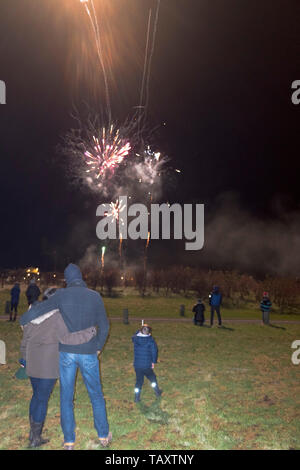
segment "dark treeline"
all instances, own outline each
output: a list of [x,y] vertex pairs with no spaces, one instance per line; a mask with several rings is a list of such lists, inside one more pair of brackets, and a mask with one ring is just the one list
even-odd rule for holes
[[[189,297],[199,297],[206,300],[214,285],[219,286],[223,295],[224,305],[239,307],[249,302],[260,302],[264,291],[268,292],[273,303],[277,305],[281,313],[288,308],[300,307],[300,279],[295,278],[267,276],[263,279],[257,279],[251,275],[240,273],[236,271],[206,270],[182,266],[176,266],[164,269],[148,269],[146,275],[143,268],[135,268],[122,271],[115,267],[108,266],[103,269],[96,268],[92,266],[85,266],[82,270],[84,278],[90,288],[99,290],[102,294],[107,296],[122,295],[122,291],[127,288],[135,289],[142,296],[159,295],[164,296],[179,295]],[[42,288],[53,286],[64,287],[63,273],[43,272],[37,276],[33,274],[28,275],[25,269],[9,270],[2,269],[1,274],[1,288],[7,288],[16,282],[27,285],[33,275]]]

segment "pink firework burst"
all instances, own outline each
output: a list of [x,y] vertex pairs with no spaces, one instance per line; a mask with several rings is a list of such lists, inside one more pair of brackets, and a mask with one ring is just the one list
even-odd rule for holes
[[107,177],[111,176],[119,165],[120,165],[129,154],[131,147],[130,143],[121,138],[119,129],[115,130],[111,125],[108,131],[104,127],[102,130],[102,139],[93,136],[93,152],[85,151],[86,163],[90,168],[85,172],[92,173],[96,179]]

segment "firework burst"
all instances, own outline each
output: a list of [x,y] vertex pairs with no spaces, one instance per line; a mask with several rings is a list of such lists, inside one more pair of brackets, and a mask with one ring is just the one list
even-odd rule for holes
[[131,149],[130,143],[121,138],[119,129],[115,129],[113,125],[111,125],[108,131],[103,126],[101,140],[93,135],[93,150],[91,151],[86,150],[84,154],[86,163],[90,168],[85,172],[90,173],[97,181],[101,178],[109,178],[114,173],[116,169],[124,160],[128,156]]
[[126,205],[119,202],[121,201],[117,200],[116,202],[111,202],[110,205],[110,210],[106,215],[107,217],[111,217],[111,222],[119,222],[123,225],[124,225],[124,221],[123,221],[121,213],[123,212],[126,207]]
[[136,153],[136,156],[141,158],[141,161],[138,161],[135,166],[135,170],[137,175],[138,182],[147,184],[152,185],[157,182],[157,180],[161,175],[162,168],[166,161],[166,159],[162,157],[160,152],[153,152],[149,146],[147,146],[142,155]]

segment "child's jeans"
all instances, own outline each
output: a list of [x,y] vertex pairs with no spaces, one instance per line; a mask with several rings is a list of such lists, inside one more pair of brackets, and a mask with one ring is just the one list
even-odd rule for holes
[[140,393],[144,382],[144,377],[148,377],[146,378],[151,382],[151,386],[155,389],[157,387],[158,389],[157,379],[155,374],[152,368],[144,369],[139,369],[135,368],[136,376],[136,382],[135,389],[136,393]]

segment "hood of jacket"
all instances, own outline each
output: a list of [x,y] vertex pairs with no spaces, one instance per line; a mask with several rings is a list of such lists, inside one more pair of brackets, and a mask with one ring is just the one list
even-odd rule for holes
[[80,269],[77,265],[70,263],[67,267],[64,272],[64,276],[68,287],[73,286],[86,286],[86,285],[82,278],[82,274]]
[[134,336],[134,342],[141,345],[146,343],[147,342],[152,340],[152,335],[144,335],[140,333],[139,333]]

